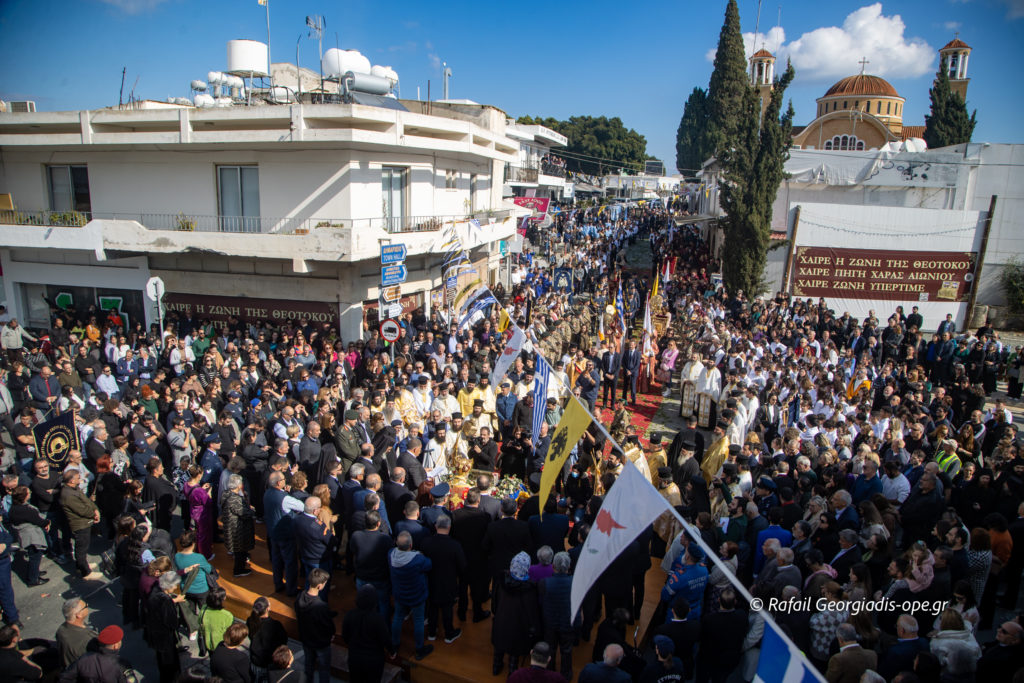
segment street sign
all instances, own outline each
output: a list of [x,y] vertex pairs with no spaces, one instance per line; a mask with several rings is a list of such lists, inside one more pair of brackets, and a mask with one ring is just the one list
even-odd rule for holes
[[503,257],[507,255],[508,251],[508,244],[506,240],[500,240],[499,243],[500,255]]
[[407,251],[406,245],[400,243],[398,244],[381,244],[380,249],[380,259],[382,265],[395,264],[403,262],[406,259]]
[[161,299],[166,290],[164,283],[160,277],[154,276],[147,281],[146,288],[147,297],[152,301],[157,302]]
[[386,319],[380,323],[379,331],[384,339],[389,342],[394,342],[400,337],[400,326],[394,319]]
[[401,287],[397,284],[392,286],[386,287],[381,290],[381,297],[384,301],[389,302],[397,301],[401,295]]
[[399,263],[392,265],[388,265],[381,268],[381,285],[384,287],[401,284],[407,280],[407,269],[404,263]]
[[401,317],[403,310],[401,303],[393,303],[388,306],[387,313],[388,313],[387,318],[397,318]]

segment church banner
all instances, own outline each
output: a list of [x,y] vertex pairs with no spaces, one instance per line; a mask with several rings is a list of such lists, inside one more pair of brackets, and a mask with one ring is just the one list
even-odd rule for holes
[[53,466],[63,468],[67,460],[69,451],[80,449],[79,437],[72,412],[66,412],[47,421],[35,425],[32,431],[37,455],[47,459]]
[[798,297],[837,299],[863,299],[924,302],[964,302],[968,300],[973,282],[973,275],[977,254],[973,252],[905,251],[819,247],[797,247],[793,272],[793,294]]
[[540,492],[540,508],[542,512],[549,495],[569,455],[591,422],[591,416],[578,399],[572,396],[552,436],[546,459],[542,468]]

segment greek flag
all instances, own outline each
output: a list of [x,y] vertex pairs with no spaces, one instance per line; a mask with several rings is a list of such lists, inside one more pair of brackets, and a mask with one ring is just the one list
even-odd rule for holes
[[616,301],[616,306],[618,310],[623,333],[625,338],[627,328],[624,314],[626,309],[625,307],[622,289],[621,280],[619,283]]
[[766,620],[764,624],[764,630],[757,670],[753,683],[817,683],[824,680],[795,646],[785,640],[777,631],[777,626]]
[[548,393],[548,387],[550,379],[551,367],[543,357],[538,353],[533,392],[534,399],[532,433],[531,437],[536,440],[539,436],[540,428],[546,413],[546,401]]

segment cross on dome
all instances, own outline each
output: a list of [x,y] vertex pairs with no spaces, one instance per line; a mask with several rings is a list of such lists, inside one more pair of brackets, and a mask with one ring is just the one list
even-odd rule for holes
[[864,74],[865,72],[866,65],[870,63],[866,58],[867,57],[864,57],[858,62],[861,66],[861,74]]

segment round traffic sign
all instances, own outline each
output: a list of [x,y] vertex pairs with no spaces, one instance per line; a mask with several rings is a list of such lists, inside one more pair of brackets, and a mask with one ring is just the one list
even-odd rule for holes
[[394,319],[386,319],[381,323],[379,328],[381,335],[386,341],[391,342],[398,340],[400,333],[400,326]]

